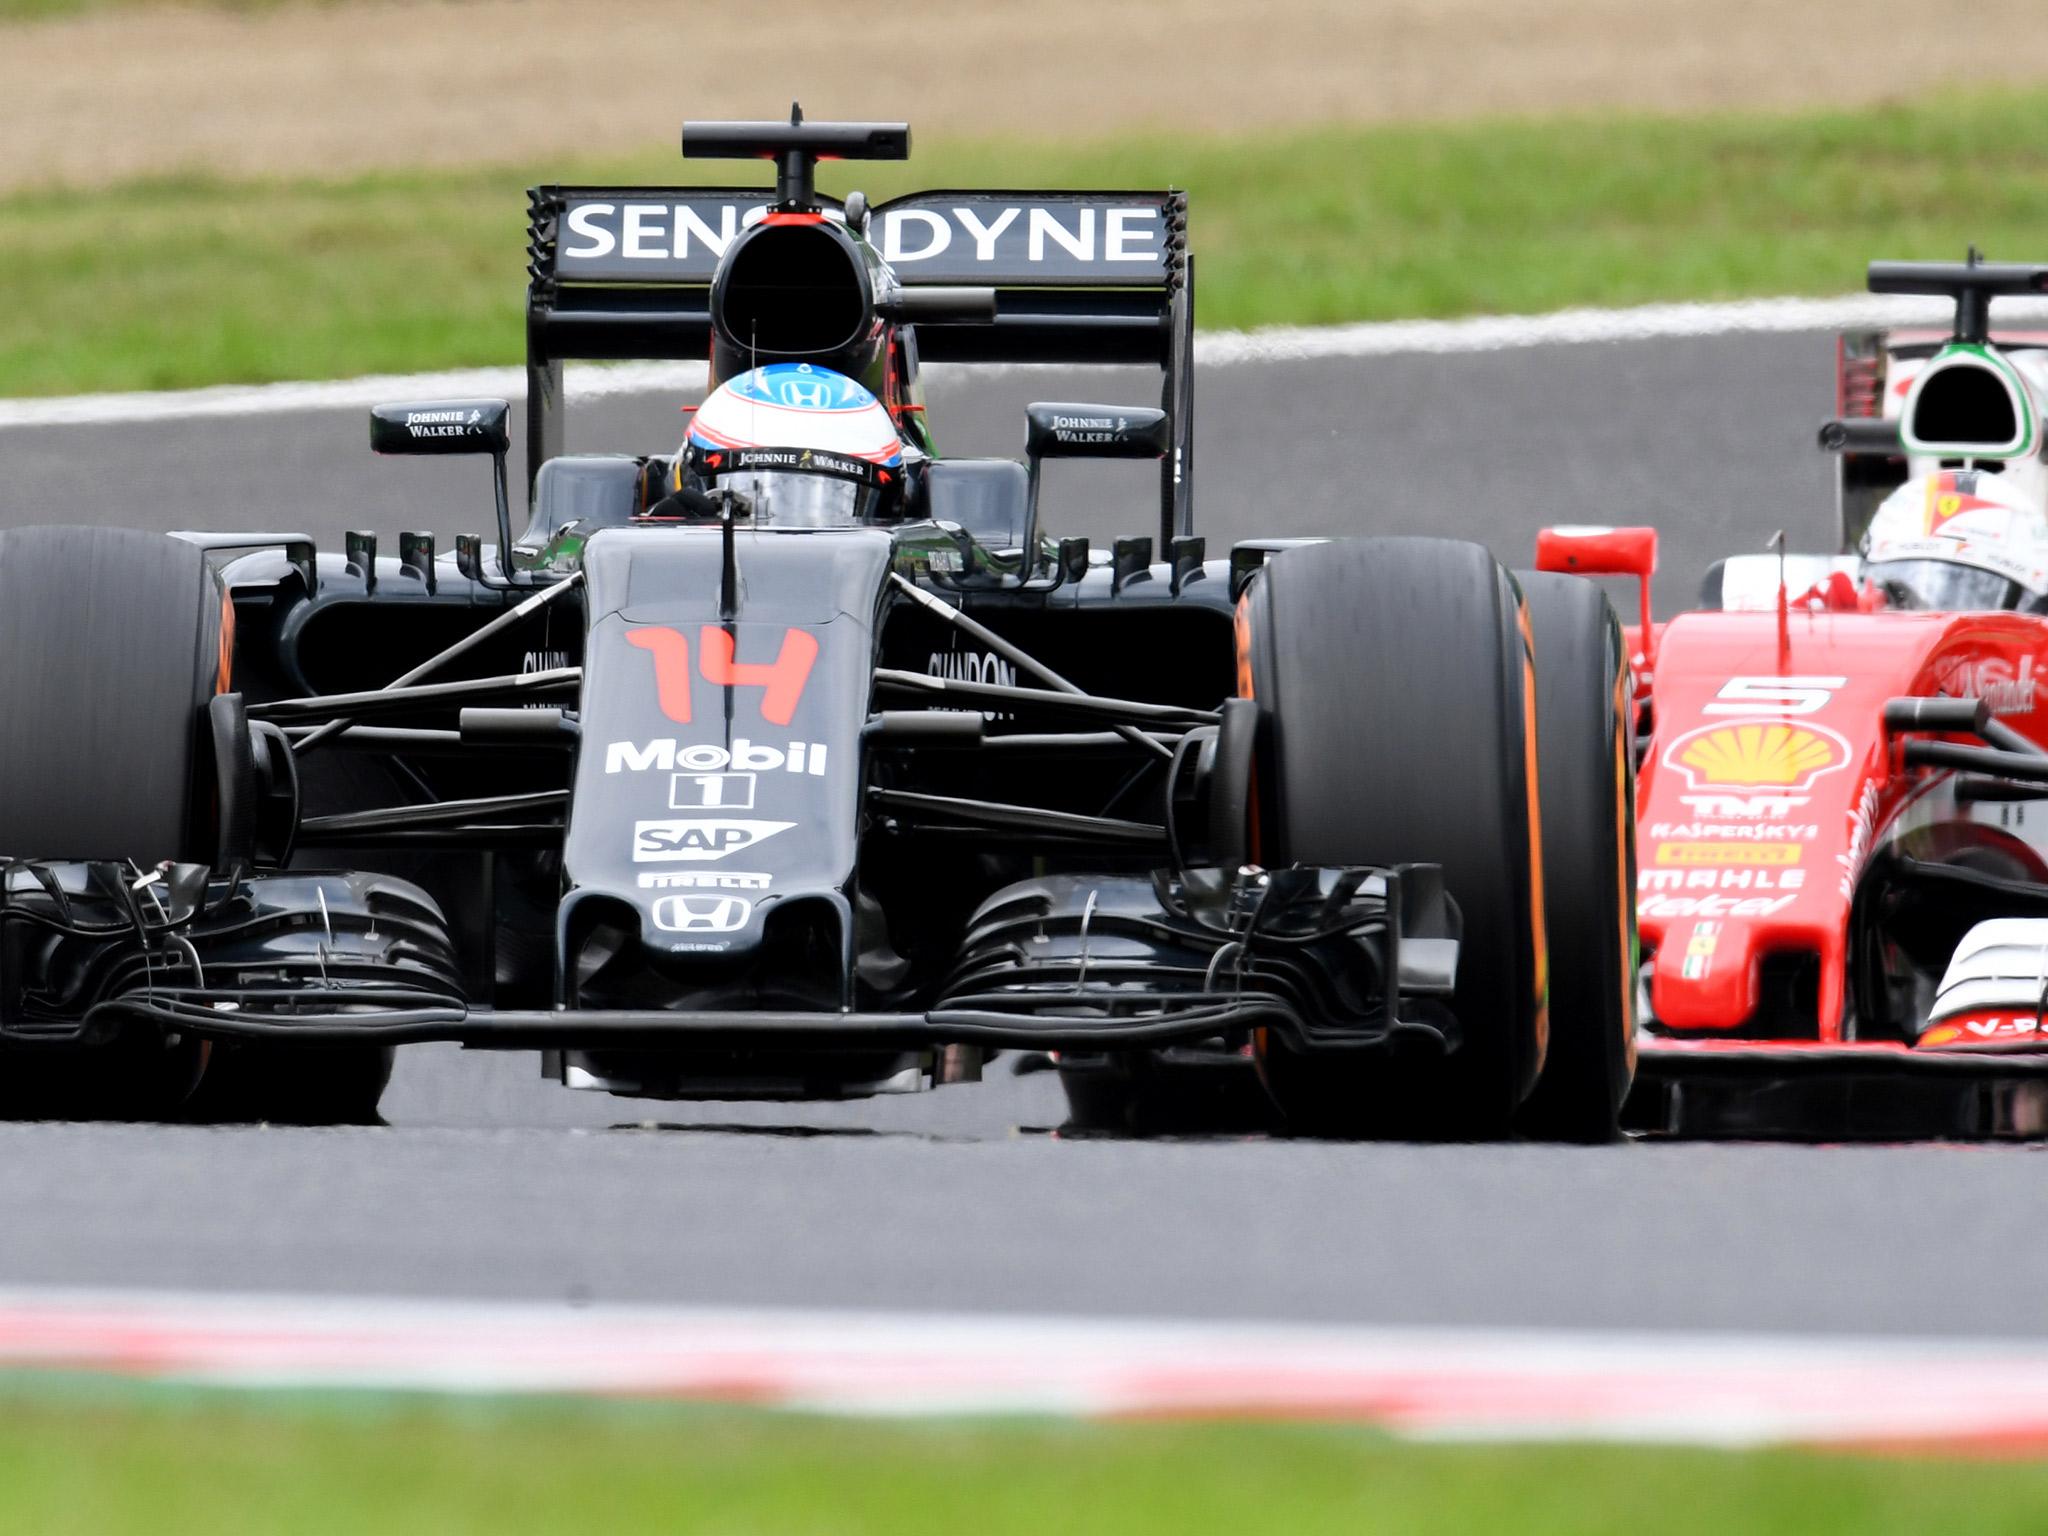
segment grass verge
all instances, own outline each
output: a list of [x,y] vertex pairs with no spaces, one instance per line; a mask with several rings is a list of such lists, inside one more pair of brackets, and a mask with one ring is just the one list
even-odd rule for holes
[[572,1530],[851,1533],[973,1532],[1199,1536],[1205,1532],[1403,1533],[1727,1536],[1736,1532],[1876,1536],[1946,1530],[1985,1536],[2039,1532],[2048,1520],[2048,1464],[1898,1461],[1786,1451],[1748,1454],[1619,1448],[1410,1446],[1357,1430],[1250,1424],[1110,1425],[981,1422],[884,1424],[675,1407],[234,1396],[159,1392],[0,1398],[0,1526],[44,1536],[205,1533],[248,1530],[450,1536]]
[[[1597,118],[1324,131],[1228,140],[1156,137],[1077,145],[925,143],[911,166],[828,167],[831,191],[858,183],[877,197],[918,185],[1183,185],[1190,190],[1203,324],[1236,327],[1854,290],[1870,257],[1958,257],[1971,240],[2001,259],[2047,258],[2048,91],[1943,97],[1911,105],[1785,117]],[[521,350],[524,187],[533,180],[688,180],[680,159],[656,153],[630,161],[281,183],[161,179],[103,191],[45,190],[0,199],[0,395],[173,387],[515,362]]]

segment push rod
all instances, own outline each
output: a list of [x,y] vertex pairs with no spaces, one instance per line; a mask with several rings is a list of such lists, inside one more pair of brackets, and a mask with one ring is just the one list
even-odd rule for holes
[[[897,573],[891,572],[891,583],[926,609],[979,644],[1054,690],[1068,695],[1085,696],[1084,690],[993,630]],[[1149,738],[1135,726],[1118,726],[1115,732],[1127,741],[1164,759],[1171,760],[1171,749]]]
[[[416,666],[387,686],[391,689],[408,688],[550,604],[583,582],[583,573],[578,571],[566,579],[542,589],[501,613],[475,631]],[[302,757],[315,750],[348,726],[346,721],[337,718],[293,743],[293,755]],[[503,475],[499,474],[499,495],[503,497]]]

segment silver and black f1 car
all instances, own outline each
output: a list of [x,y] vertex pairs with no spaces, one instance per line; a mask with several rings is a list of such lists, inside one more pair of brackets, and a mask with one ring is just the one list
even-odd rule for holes
[[[395,558],[359,534],[331,553],[303,538],[39,528],[0,533],[0,1098],[11,1112],[371,1119],[396,1045],[427,1040],[536,1051],[566,1085],[655,1098],[850,1097],[974,1078],[997,1050],[1052,1052],[1084,1117],[1129,1124],[1175,1083],[1174,1061],[1255,1058],[1266,1091],[1295,1126],[1337,1133],[1611,1135],[1630,1074],[1634,969],[1632,764],[1625,651],[1606,601],[1577,577],[1514,578],[1478,546],[1417,537],[1247,542],[1212,560],[1191,519],[1192,277],[1182,195],[1151,192],[926,192],[874,207],[815,193],[816,160],[905,157],[902,125],[791,123],[688,125],[684,154],[771,159],[775,189],[544,187],[531,193],[526,529],[512,533],[505,401],[434,401],[373,412],[377,451],[487,454],[496,470],[498,541],[401,534]],[[919,368],[928,360],[1156,364],[1165,380],[1159,406],[1043,404],[1028,409],[1025,462],[939,458],[924,420]],[[564,455],[562,360],[709,356],[714,389],[677,454]],[[1158,532],[1091,549],[1040,506],[1041,463],[1057,457],[1157,460]]]

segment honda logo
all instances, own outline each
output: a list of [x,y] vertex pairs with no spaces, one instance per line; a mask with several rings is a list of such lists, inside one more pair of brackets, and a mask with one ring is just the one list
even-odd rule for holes
[[741,897],[694,896],[667,896],[655,901],[652,909],[655,925],[663,931],[676,933],[709,932],[723,933],[736,931],[746,926],[751,916],[752,902]]
[[823,378],[810,379],[793,378],[783,380],[778,387],[778,393],[784,406],[802,409],[825,409],[828,405],[828,384]]

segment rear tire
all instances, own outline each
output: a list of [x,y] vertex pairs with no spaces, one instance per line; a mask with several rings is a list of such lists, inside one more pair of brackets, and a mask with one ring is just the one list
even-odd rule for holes
[[1436,539],[1372,537],[1290,549],[1269,561],[1240,604],[1240,659],[1264,724],[1257,772],[1255,860],[1263,865],[1439,863],[1463,922],[1454,1011],[1461,1036],[1457,1049],[1440,1059],[1298,1055],[1261,1030],[1259,1062],[1268,1089],[1292,1127],[1322,1134],[1486,1137],[1502,1135],[1540,1067],[1546,1025],[1542,888],[1533,800],[1534,732],[1528,654],[1517,588],[1508,573],[1480,546]]
[[1529,1135],[1574,1142],[1606,1142],[1619,1136],[1619,1113],[1633,1077],[1636,970],[1633,715],[1621,628],[1603,593],[1582,577],[1524,572],[1521,579],[1536,649],[1544,883],[1551,963],[1551,1034],[1543,1072],[1521,1111],[1517,1126]]

